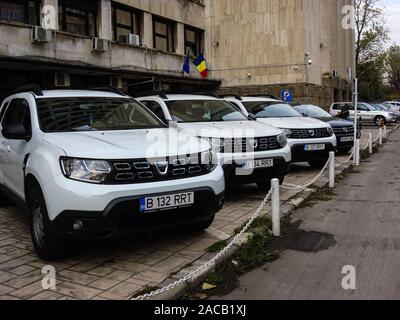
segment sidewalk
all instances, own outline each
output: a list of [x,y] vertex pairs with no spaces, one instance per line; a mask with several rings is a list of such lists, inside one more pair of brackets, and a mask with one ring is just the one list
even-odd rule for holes
[[[81,246],[78,252],[74,253],[73,257],[53,264],[57,271],[57,289],[53,291],[43,291],[41,284],[42,277],[41,270],[45,263],[36,257],[32,247],[27,219],[16,207],[0,209],[0,299],[128,299],[147,288],[159,287],[171,282],[186,271],[181,271],[189,266],[197,265],[209,257],[207,248],[219,241],[229,239],[236,229],[249,219],[266,195],[252,186],[244,186],[234,189],[222,211],[218,215],[213,225],[207,231],[197,234],[168,234],[163,236],[131,238]],[[305,165],[295,166],[284,183],[301,185],[311,180],[318,172]],[[290,206],[298,191],[287,191],[282,194],[282,200]],[[368,137],[368,132],[372,130],[374,138],[379,134],[377,129],[369,129],[363,132],[362,146],[366,144]],[[338,158],[343,160],[348,156]],[[269,213],[269,207],[265,213]]]

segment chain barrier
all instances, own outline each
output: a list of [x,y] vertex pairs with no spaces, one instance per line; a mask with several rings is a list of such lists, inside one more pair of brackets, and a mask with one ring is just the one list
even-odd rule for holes
[[198,276],[199,275],[210,267],[229,251],[232,247],[232,246],[236,244],[241,240],[256,218],[260,216],[263,209],[268,202],[272,192],[271,189],[259,207],[251,218],[241,231],[235,236],[225,248],[220,251],[217,255],[207,262],[201,266],[184,277],[160,289],[154,291],[150,293],[139,296],[131,300],[144,300],[152,298],[167,291],[171,290],[183,283]]
[[354,158],[355,152],[354,147],[351,151],[350,157],[345,160],[346,161],[341,161],[337,160],[336,156],[335,158],[336,162],[339,164],[334,167],[338,168],[352,160]]

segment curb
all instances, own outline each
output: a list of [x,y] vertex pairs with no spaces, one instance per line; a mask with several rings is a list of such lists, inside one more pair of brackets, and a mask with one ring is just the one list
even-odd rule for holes
[[[153,298],[148,299],[151,301],[170,300],[176,300],[181,298],[189,290],[194,288],[202,283],[205,279],[208,273],[214,270],[219,265],[231,259],[241,245],[247,242],[247,235],[237,244],[233,245],[226,255],[195,278],[185,282],[172,289]],[[328,187],[329,183],[327,180],[313,184],[318,188],[314,189],[309,188],[298,193],[296,197],[281,204],[281,210],[282,218],[290,216],[306,201],[318,190]],[[192,271],[205,263],[216,255],[213,253],[207,253],[199,259],[195,261],[189,266],[181,270],[160,284],[158,286],[162,288],[177,280],[178,280]],[[336,171],[336,177],[340,176],[346,170],[353,166],[352,162],[349,162]],[[388,137],[400,128],[400,123],[392,128],[390,132],[388,132]],[[373,145],[379,145],[379,141]],[[228,241],[235,235],[233,235],[226,241]]]

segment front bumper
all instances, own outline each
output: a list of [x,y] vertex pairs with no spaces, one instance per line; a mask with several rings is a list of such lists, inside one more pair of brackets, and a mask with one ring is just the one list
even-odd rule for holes
[[[222,208],[224,201],[224,193],[215,194],[213,190],[209,188],[194,189],[175,191],[178,193],[195,192],[195,204],[189,207],[146,213],[140,212],[140,196],[129,197],[116,199],[108,204],[104,211],[80,211],[70,210],[64,211],[52,222],[53,228],[57,235],[65,239],[85,241],[109,238],[122,234],[141,234],[163,230],[202,222],[210,219]],[[73,225],[78,220],[83,222],[83,228],[78,231],[74,230]],[[151,194],[146,196],[152,197],[166,194]]]

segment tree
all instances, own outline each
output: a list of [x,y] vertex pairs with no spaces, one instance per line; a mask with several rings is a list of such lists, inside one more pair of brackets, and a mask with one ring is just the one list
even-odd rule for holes
[[381,0],[355,0],[356,40],[356,55],[357,71],[360,89],[360,97],[364,99],[373,100],[377,100],[383,98],[384,94],[385,54],[385,46],[389,39],[389,32],[385,25],[384,11],[379,5]]
[[396,45],[395,45],[388,49],[388,51],[386,57],[385,69],[388,79],[388,81],[391,87],[399,94],[400,94],[400,46]]

